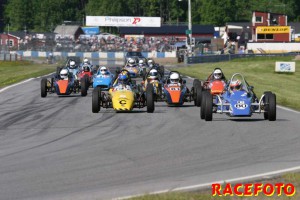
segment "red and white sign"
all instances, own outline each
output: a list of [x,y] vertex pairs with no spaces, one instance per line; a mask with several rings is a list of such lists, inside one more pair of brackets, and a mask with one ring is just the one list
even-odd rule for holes
[[109,16],[86,16],[86,26],[107,26],[126,27],[160,27],[161,25],[161,18],[159,17],[129,17]]

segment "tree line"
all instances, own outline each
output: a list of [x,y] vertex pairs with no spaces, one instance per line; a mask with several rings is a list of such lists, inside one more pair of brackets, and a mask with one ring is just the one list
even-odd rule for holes
[[[56,26],[64,23],[64,21],[76,21],[84,26],[85,16],[145,16],[162,17],[162,24],[175,24],[186,23],[188,18],[188,0],[2,0],[0,18],[3,24],[2,31],[6,31],[9,24],[10,30],[17,31],[34,31],[49,32],[53,31]],[[293,22],[300,22],[300,6],[297,0],[191,0],[191,4],[192,20],[193,24],[208,24],[216,26],[223,26],[228,22],[247,22],[251,21],[252,15],[252,11],[265,11],[275,13],[280,13],[288,15],[288,21]]]

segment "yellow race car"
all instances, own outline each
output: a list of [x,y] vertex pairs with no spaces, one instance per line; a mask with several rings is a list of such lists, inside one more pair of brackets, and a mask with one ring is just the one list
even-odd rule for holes
[[119,112],[126,112],[131,111],[135,108],[140,108],[147,107],[147,113],[153,113],[155,108],[154,105],[154,100],[153,87],[150,83],[148,89],[147,87],[148,93],[144,92],[141,88],[141,86],[137,85],[135,81],[131,80],[129,72],[123,68],[119,74],[116,80],[115,80],[112,88],[110,88],[108,92],[102,91],[100,87],[94,88],[92,95],[92,112],[97,113],[100,111],[101,107],[106,108],[112,108]]

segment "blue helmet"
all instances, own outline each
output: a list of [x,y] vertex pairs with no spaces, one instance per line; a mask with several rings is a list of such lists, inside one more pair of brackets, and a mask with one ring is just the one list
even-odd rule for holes
[[128,75],[128,74],[121,73],[120,75],[119,73],[118,79],[118,83],[127,84],[129,80]]

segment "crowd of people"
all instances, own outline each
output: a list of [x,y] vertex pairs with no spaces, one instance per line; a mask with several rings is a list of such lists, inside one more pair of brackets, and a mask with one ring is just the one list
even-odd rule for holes
[[49,38],[44,37],[42,38],[35,37],[34,35],[27,34],[25,38],[21,39],[17,50],[45,51],[60,51],[73,52],[77,51],[88,52],[109,52],[132,51],[137,51],[150,52],[154,51],[159,52],[170,52],[176,50],[176,42],[177,42],[183,39],[172,37],[127,37],[125,38],[117,36],[101,37],[97,35],[91,36],[82,35],[76,40],[67,37]]

